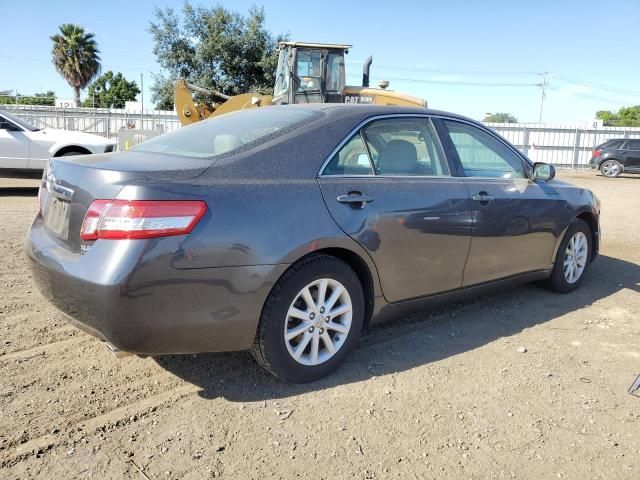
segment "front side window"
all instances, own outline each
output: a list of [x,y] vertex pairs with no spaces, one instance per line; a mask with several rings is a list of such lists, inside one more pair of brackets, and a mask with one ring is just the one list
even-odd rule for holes
[[342,54],[332,53],[327,54],[326,67],[326,91],[338,92],[342,91],[344,84],[344,58]]
[[443,120],[463,168],[464,175],[468,177],[513,178],[528,178],[522,160],[508,146],[492,135],[477,127],[469,124],[455,121]]
[[449,175],[449,171],[443,154],[430,121],[425,118],[415,117],[417,118],[394,118],[377,120],[364,127],[363,134],[372,156],[372,160],[376,175],[431,176],[440,176]]
[[298,49],[296,55],[296,74],[299,84],[298,90],[303,91],[320,90],[321,82],[321,51],[316,51],[302,50]]
[[278,64],[276,74],[276,80],[274,90],[274,97],[282,96],[288,92],[289,86],[289,70],[288,51],[284,49],[280,50]]
[[628,143],[628,149],[636,151],[640,151],[640,140],[630,140]]

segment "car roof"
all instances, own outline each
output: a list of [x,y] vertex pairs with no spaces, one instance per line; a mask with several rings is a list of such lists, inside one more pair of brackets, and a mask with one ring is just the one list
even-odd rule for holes
[[324,112],[328,119],[335,120],[344,118],[361,116],[363,120],[367,118],[379,115],[395,115],[410,114],[441,116],[457,119],[473,123],[482,126],[480,122],[461,115],[445,111],[420,107],[393,105],[355,104],[330,104],[302,104],[277,106],[277,108],[296,109],[303,109]]

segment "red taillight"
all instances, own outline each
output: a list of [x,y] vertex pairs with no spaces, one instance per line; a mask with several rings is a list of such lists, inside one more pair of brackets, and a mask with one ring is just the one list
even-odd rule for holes
[[204,201],[165,201],[133,200],[94,200],[85,215],[80,234],[82,240],[111,239],[138,239],[187,234],[191,232],[197,223],[206,212],[207,206]]
[[593,154],[593,158],[598,158],[601,154],[601,150],[597,149],[595,150],[594,150]]

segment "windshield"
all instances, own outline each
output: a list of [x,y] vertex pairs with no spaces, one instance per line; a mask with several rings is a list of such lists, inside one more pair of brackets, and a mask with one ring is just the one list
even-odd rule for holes
[[298,91],[320,90],[321,84],[321,52],[317,50],[302,50],[298,49],[296,57],[296,75],[299,81]]
[[256,108],[248,110],[229,113],[180,128],[153,138],[134,146],[132,150],[155,153],[169,154],[199,158],[207,158],[248,149],[271,140],[315,119],[323,114],[319,112],[294,108],[278,107]]
[[29,131],[39,131],[40,129],[29,123],[1,109],[0,116],[1,116],[16,124]]

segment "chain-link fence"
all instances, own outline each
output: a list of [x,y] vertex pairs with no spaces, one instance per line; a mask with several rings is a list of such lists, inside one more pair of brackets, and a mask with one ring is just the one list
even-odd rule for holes
[[123,109],[79,108],[60,109],[56,107],[40,106],[0,105],[0,109],[3,109],[25,120],[39,128],[52,128],[79,131],[100,135],[117,141],[120,131],[125,130],[164,132],[181,126],[174,111],[158,111],[146,112],[142,115],[138,113],[130,113]]

